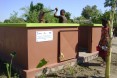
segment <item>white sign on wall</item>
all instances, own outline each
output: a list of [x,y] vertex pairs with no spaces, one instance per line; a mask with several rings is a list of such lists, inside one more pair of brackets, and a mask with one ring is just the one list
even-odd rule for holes
[[53,31],[36,31],[36,42],[38,42],[49,41],[53,40]]

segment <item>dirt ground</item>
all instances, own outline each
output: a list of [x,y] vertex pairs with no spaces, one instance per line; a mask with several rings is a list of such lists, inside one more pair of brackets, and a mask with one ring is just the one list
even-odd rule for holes
[[[64,69],[61,70],[53,74],[50,74],[45,77],[46,78],[105,78],[105,66],[100,66],[100,64],[102,61],[103,60],[99,57],[87,63],[79,64],[81,65],[76,65],[73,67],[69,67],[69,66]],[[111,70],[110,78],[117,78],[117,53],[112,53],[112,57]]]
[[[76,65],[73,67],[71,67],[69,66],[64,69],[57,72],[53,74],[51,74],[45,77],[46,78],[105,78],[105,67],[107,66],[100,66],[101,62],[102,64],[102,59],[99,57],[87,63],[79,64],[81,65]],[[110,78],[117,78],[117,37],[115,37],[114,39],[113,37],[112,45],[113,51],[112,52],[112,56],[111,61],[112,59],[111,64],[111,71]]]

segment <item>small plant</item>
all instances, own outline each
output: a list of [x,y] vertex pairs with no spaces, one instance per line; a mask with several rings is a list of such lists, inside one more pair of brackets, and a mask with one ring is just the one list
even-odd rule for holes
[[46,67],[44,68],[43,69],[42,74],[38,77],[40,78],[46,78],[46,73],[48,68]]
[[13,59],[16,55],[16,52],[11,52],[10,54],[11,58],[10,63],[5,63],[6,65],[7,72],[8,78],[11,78],[11,74],[12,72],[11,71]]
[[69,71],[69,74],[73,75],[75,72],[74,68],[69,64],[68,63],[68,67],[67,67]]
[[40,68],[47,64],[47,61],[43,58],[44,59],[40,60],[39,65],[38,63],[37,68]]
[[46,74],[41,74],[43,75],[39,76],[39,78],[46,78]]
[[[40,60],[36,68],[40,68],[47,64],[48,63],[44,58]],[[47,67],[45,67],[42,72],[42,75],[38,77],[41,78],[46,78]]]

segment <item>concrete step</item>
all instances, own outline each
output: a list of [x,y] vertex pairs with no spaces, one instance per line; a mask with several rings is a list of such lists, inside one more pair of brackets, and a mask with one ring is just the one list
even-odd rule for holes
[[92,53],[83,52],[79,52],[78,63],[88,62],[98,57],[98,53],[100,52],[97,51]]

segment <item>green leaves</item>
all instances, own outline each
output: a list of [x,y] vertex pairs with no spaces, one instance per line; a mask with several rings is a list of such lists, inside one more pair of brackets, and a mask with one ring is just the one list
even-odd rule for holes
[[25,20],[23,18],[19,17],[18,16],[18,12],[13,11],[13,13],[11,14],[9,19],[4,20],[4,23],[25,23]]
[[11,62],[9,63],[5,63],[7,71],[8,78],[11,78],[11,71],[12,61],[15,56],[16,56],[16,52],[14,51],[10,53],[11,58]]
[[102,14],[100,10],[98,10],[96,5],[91,6],[87,5],[84,9],[83,7],[82,16],[85,17],[87,19],[89,19],[95,17],[96,17]]
[[91,23],[101,23],[101,21],[100,20],[103,14],[102,14],[101,10],[98,10],[96,5],[90,6],[91,5],[87,5],[87,6],[83,8],[82,15],[82,17],[86,18],[83,20],[87,19],[85,20],[90,20]]
[[11,78],[11,73],[10,75],[11,72],[9,70],[10,66],[9,63],[5,63],[7,71],[8,78]]
[[43,58],[44,59],[40,60],[39,65],[38,63],[37,68],[40,68],[47,64],[47,61]]
[[117,0],[105,0],[104,7],[115,7],[113,6],[117,5]]
[[38,23],[38,15],[40,10],[44,8],[44,5],[42,3],[38,3],[35,5],[34,6],[33,2],[31,2],[29,7],[25,7],[20,9],[24,11],[24,14],[22,15],[26,20],[26,22],[33,23]]
[[11,58],[12,57],[15,57],[16,56],[16,52],[14,51],[10,53]]

